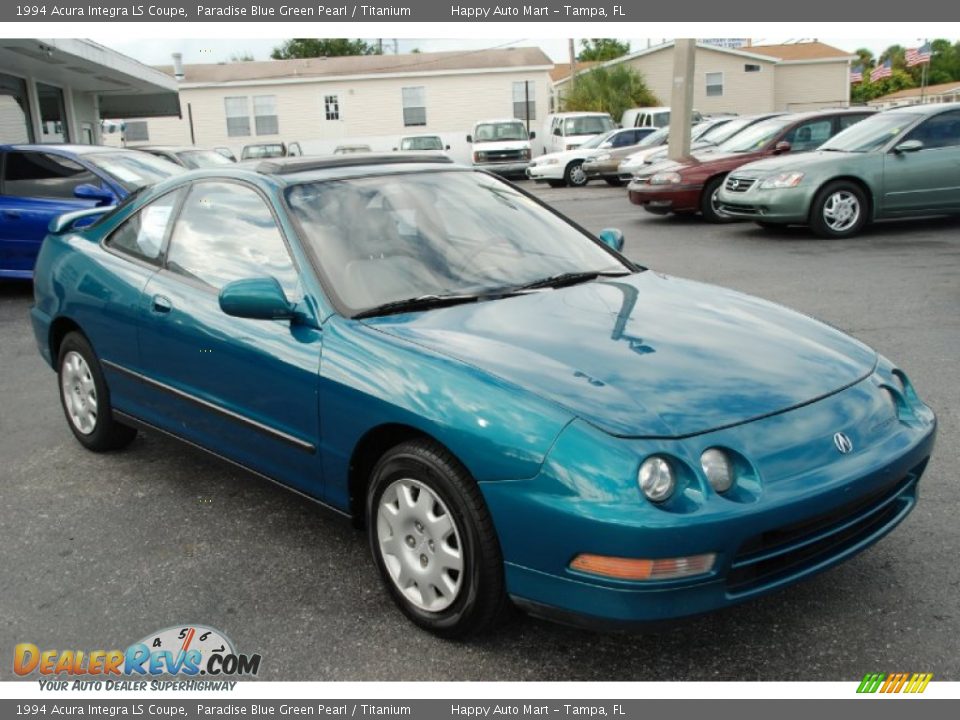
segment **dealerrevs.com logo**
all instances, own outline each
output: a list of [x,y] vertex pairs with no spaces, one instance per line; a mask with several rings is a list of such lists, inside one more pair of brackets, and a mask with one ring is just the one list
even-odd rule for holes
[[913,694],[923,693],[933,677],[933,673],[867,673],[857,689],[857,693],[867,693],[896,694],[900,693]]
[[147,636],[123,650],[75,650],[42,649],[31,643],[20,643],[14,647],[14,673],[22,677],[37,673],[47,681],[40,680],[45,689],[68,689],[68,678],[74,681],[73,688],[82,680],[85,689],[125,689],[142,690],[147,688],[147,682],[135,678],[155,678],[161,676],[187,677],[194,682],[150,682],[150,689],[231,689],[235,683],[224,679],[241,676],[257,676],[262,656],[237,653],[231,641],[216,629],[200,625],[186,625],[170,627]]

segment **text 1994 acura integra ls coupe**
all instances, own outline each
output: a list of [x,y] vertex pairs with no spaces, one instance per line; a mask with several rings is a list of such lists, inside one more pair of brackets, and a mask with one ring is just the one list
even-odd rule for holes
[[93,451],[120,448],[143,426],[174,435],[319,500],[366,525],[374,560],[392,597],[415,623],[447,637],[488,628],[512,601],[538,614],[600,624],[642,622],[697,614],[768,592],[845,560],[889,532],[911,509],[934,442],[935,420],[902,371],[867,347],[830,327],[760,299],[646,270],[621,257],[622,234],[604,230],[597,239],[513,185],[435,156],[366,156],[266,161],[255,169],[199,170],[146,188],[89,227],[70,229],[76,215],[55,221],[39,255],[32,318],[40,353],[57,370],[65,414],[76,439]]

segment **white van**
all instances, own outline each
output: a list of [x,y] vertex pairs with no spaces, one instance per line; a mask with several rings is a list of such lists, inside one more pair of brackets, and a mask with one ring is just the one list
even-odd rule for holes
[[534,132],[528,134],[524,123],[516,119],[495,119],[476,122],[472,133],[465,138],[471,145],[471,158],[474,167],[487,170],[505,176],[524,176],[531,158],[530,140],[536,136]]
[[577,148],[584,142],[594,136],[604,134],[617,127],[609,114],[600,112],[565,112],[548,115],[545,124],[545,135],[542,140],[544,154],[560,152]]
[[[670,107],[646,107],[644,108],[633,108],[625,110],[621,118],[620,125],[625,128],[630,127],[654,127],[659,128],[668,126],[670,122]],[[699,123],[703,118],[699,111],[692,110],[692,124]]]

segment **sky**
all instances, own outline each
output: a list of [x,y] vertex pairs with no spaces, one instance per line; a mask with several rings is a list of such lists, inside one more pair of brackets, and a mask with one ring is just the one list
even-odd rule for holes
[[[143,38],[125,39],[92,36],[94,41],[151,65],[165,65],[171,62],[170,55],[174,52],[182,52],[185,64],[227,62],[233,55],[252,54],[255,60],[268,60],[272,49],[283,42],[283,38],[267,39],[262,38],[178,39],[165,38],[151,39]],[[495,38],[469,39],[425,39],[397,39],[399,52],[409,52],[416,48],[423,52],[477,49],[508,46],[540,46],[554,62],[566,62],[568,57],[568,40],[564,38],[549,39]],[[891,44],[898,43],[905,46],[919,44],[917,38],[854,38],[842,40],[835,38],[820,38],[825,42],[851,52],[860,47],[869,47],[877,56]],[[771,44],[797,41],[809,38],[769,37],[771,38],[753,38],[754,44]],[[633,50],[647,48],[648,38],[631,38],[629,41]],[[392,51],[394,39],[384,39],[385,52]],[[657,45],[664,38],[652,38],[649,42]]]

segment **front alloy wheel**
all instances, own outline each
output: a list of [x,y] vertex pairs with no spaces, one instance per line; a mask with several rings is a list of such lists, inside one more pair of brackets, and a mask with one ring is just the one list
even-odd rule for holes
[[818,193],[811,211],[810,226],[818,236],[829,238],[842,238],[851,237],[861,230],[867,220],[867,208],[865,195],[860,187],[847,181],[840,181],[829,184]]
[[371,551],[386,588],[399,607],[413,622],[438,635],[451,638],[479,632],[492,626],[505,615],[508,608],[503,571],[503,561],[493,524],[478,486],[460,462],[442,446],[428,439],[419,439],[402,443],[386,453],[373,470],[366,505],[366,520]]
[[568,185],[575,187],[580,187],[586,185],[589,179],[582,167],[582,161],[574,161],[566,168],[565,175],[565,179]]

